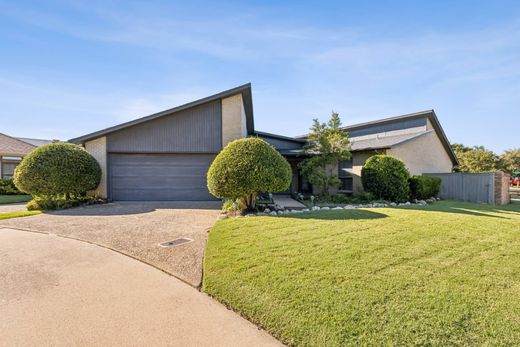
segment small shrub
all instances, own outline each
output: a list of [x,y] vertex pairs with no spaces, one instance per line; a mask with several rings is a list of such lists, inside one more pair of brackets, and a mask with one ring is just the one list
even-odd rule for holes
[[222,212],[226,213],[227,214],[234,215],[241,214],[246,208],[246,207],[240,198],[235,200],[225,200],[222,206]]
[[18,195],[23,194],[15,185],[12,179],[8,178],[4,178],[0,179],[0,195]]
[[413,176],[409,179],[410,193],[410,199],[426,199],[437,196],[440,191],[441,182],[441,178],[432,176]]
[[35,210],[58,210],[65,209],[87,205],[98,204],[105,203],[107,200],[96,197],[86,196],[73,199],[68,199],[63,196],[61,197],[57,197],[36,197],[29,201],[26,206],[28,211]]
[[15,169],[14,178],[15,185],[22,191],[40,197],[48,196],[69,195],[78,196],[96,188],[100,182],[101,174],[101,168],[95,159],[85,150],[79,146],[67,143],[52,143],[40,147],[28,154]]
[[287,190],[292,180],[292,170],[286,159],[272,146],[260,138],[246,138],[232,141],[218,154],[208,170],[207,179],[209,192],[219,198],[234,200],[241,198],[248,209],[254,209],[256,205],[256,196],[262,192],[277,192]]
[[408,183],[409,173],[402,161],[394,157],[387,155],[374,155],[367,160],[362,169],[361,173],[363,186],[366,192],[372,193],[375,198],[393,201],[404,201],[408,199],[409,195],[409,185]]

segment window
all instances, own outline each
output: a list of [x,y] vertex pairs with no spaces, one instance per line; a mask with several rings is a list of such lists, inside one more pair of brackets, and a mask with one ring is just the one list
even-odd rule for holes
[[17,165],[17,163],[2,163],[2,178],[12,178],[13,174],[14,174],[14,170]]
[[19,163],[22,159],[21,157],[7,156],[2,156],[4,157],[0,157],[0,178],[12,178],[14,171],[15,168]]
[[352,171],[353,163],[351,158],[350,160],[340,161],[338,167],[338,176],[341,182],[341,185],[339,189],[341,191],[348,192],[352,192],[353,188],[353,182]]

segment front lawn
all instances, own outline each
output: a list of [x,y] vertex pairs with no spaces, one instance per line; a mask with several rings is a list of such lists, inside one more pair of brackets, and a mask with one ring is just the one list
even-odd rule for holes
[[210,233],[205,258],[203,290],[253,321],[287,344],[301,346],[388,345],[516,345],[520,339],[520,203],[503,207],[444,201],[432,205],[354,210],[323,211],[273,217],[236,218],[219,221]]
[[0,204],[16,203],[27,202],[33,198],[29,195],[0,195]]
[[14,212],[0,213],[0,220],[22,217],[34,215],[42,213],[42,211],[36,210],[32,211],[22,211]]

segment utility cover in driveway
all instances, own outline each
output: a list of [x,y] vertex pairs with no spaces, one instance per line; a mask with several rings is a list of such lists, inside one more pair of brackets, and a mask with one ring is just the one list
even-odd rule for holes
[[112,199],[118,201],[132,200],[137,201],[191,201],[216,200],[208,193],[206,182],[207,170],[216,155],[210,154],[109,154],[109,170],[110,176],[109,187]]
[[192,242],[194,240],[187,238],[179,238],[174,240],[165,242],[158,244],[162,247],[166,247],[165,248],[177,246],[188,243]]

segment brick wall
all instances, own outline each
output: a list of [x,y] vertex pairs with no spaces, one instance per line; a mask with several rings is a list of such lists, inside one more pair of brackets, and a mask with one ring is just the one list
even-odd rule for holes
[[496,172],[494,177],[495,195],[495,204],[502,205],[509,204],[510,202],[509,188],[510,184],[510,177],[508,174],[501,172]]
[[222,147],[226,146],[230,142],[240,138],[247,137],[246,118],[241,94],[237,94],[230,97],[222,99]]

